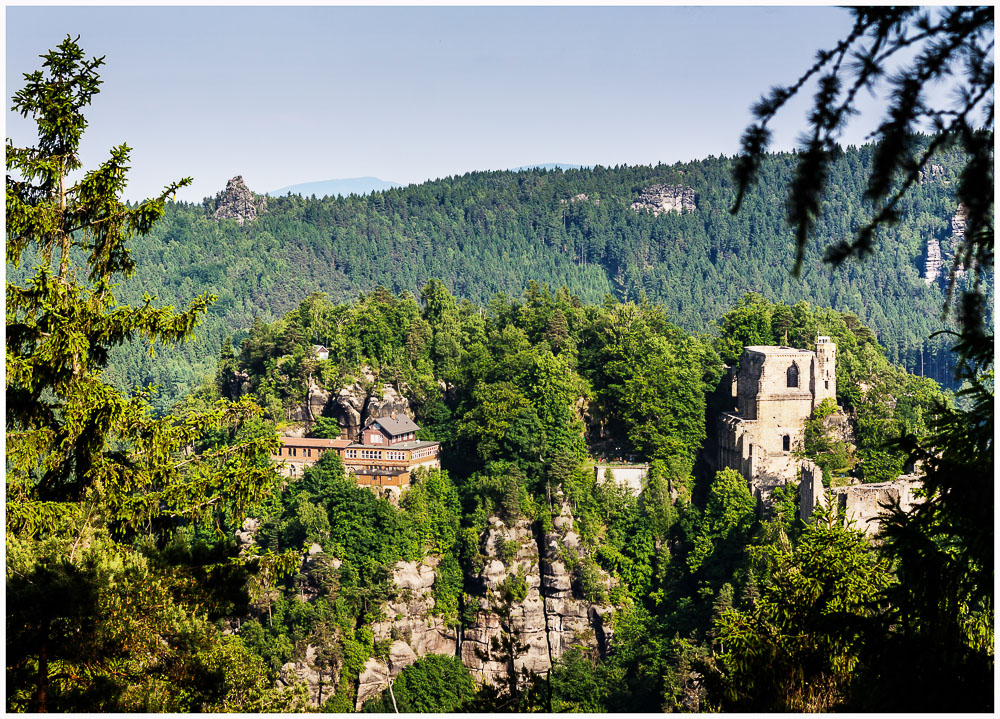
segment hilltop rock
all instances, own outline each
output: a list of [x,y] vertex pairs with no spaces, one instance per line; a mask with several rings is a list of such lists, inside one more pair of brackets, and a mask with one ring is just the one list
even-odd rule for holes
[[654,216],[667,212],[677,212],[692,211],[696,210],[695,194],[692,188],[681,185],[656,184],[644,189],[636,200],[631,204],[631,209],[638,212],[646,210],[652,212]]
[[238,175],[229,180],[225,189],[216,196],[216,208],[213,216],[218,220],[225,219],[235,219],[240,225],[254,221],[261,214],[267,211],[267,202],[266,197],[255,194],[247,186],[242,177]]

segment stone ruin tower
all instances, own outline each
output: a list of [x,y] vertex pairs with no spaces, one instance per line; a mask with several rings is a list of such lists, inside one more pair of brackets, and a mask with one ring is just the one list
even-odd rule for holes
[[816,340],[816,352],[783,346],[747,346],[741,356],[738,373],[731,380],[735,411],[721,413],[718,427],[719,447],[718,466],[736,469],[743,475],[758,498],[766,501],[774,487],[796,481],[799,461],[793,453],[802,446],[805,422],[816,407],[827,397],[836,398],[836,346],[829,337],[819,336]]
[[836,344],[827,336],[816,336],[816,365],[815,384],[813,392],[814,398],[814,408],[820,404],[824,399],[831,398],[836,399]]

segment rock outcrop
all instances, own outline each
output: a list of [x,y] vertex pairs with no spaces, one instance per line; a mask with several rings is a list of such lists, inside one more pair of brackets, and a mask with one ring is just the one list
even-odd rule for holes
[[918,176],[918,181],[921,185],[926,182],[943,181],[945,173],[943,166],[931,163],[927,168],[926,171],[919,171]]
[[304,684],[308,691],[308,703],[313,706],[317,706],[321,704],[332,696],[340,678],[340,664],[334,664],[328,669],[322,668],[321,653],[320,648],[310,644],[305,647],[303,655],[285,664],[281,667],[276,685],[280,689],[294,686],[298,684]]
[[930,285],[936,282],[940,275],[943,263],[940,245],[940,242],[935,238],[928,239],[925,262],[925,268],[923,278],[926,284]]
[[394,414],[407,415],[412,419],[414,415],[410,402],[403,394],[390,384],[377,385],[375,376],[365,369],[359,379],[334,393],[314,384],[310,386],[306,401],[288,411],[287,419],[294,422],[313,423],[320,417],[329,417],[337,419],[343,438],[356,439],[362,426],[369,418]]
[[242,177],[238,175],[229,180],[225,189],[216,196],[216,208],[214,214],[215,219],[235,219],[241,226],[245,223],[254,221],[261,214],[267,211],[267,202],[266,197],[253,193],[247,186]]
[[[576,533],[572,531],[573,521],[569,505],[564,503],[560,516],[554,519],[554,531],[545,534],[541,589],[545,604],[546,626],[551,657],[556,660],[573,645],[583,645],[595,650],[602,656],[606,653],[612,630],[604,624],[604,616],[613,608],[605,605],[596,605],[579,596],[578,588],[562,557],[562,552],[566,549],[579,555],[583,553]],[[606,578],[606,584],[610,585],[610,578]]]
[[955,214],[952,219],[952,233],[949,239],[949,244],[951,249],[949,260],[954,268],[954,274],[957,279],[961,279],[965,277],[966,273],[966,268],[956,259],[955,254],[963,244],[965,234],[967,227],[967,209],[963,204],[959,204]]
[[474,579],[479,588],[479,595],[475,597],[479,607],[472,625],[465,628],[460,658],[480,683],[501,684],[507,677],[507,666],[493,646],[495,640],[499,641],[503,632],[495,591],[511,576],[523,575],[527,591],[526,597],[511,608],[510,628],[525,650],[514,660],[515,671],[525,669],[534,673],[545,673],[551,666],[543,601],[539,590],[541,582],[537,542],[527,520],[519,520],[512,527],[508,527],[496,517],[491,517],[485,538],[485,561],[482,569]]
[[385,384],[376,390],[372,385],[373,377],[364,382],[356,382],[349,386],[343,388],[335,395],[329,398],[321,414],[327,416],[336,418],[341,428],[342,437],[356,438],[364,423],[371,417],[386,416],[394,413],[406,415],[413,419],[413,411],[409,401],[391,385]]
[[650,211],[655,217],[666,212],[677,212],[692,211],[696,210],[695,193],[692,188],[681,185],[655,184],[644,189],[636,200],[631,204],[631,208],[637,212]]
[[357,709],[370,698],[382,692],[390,679],[421,657],[431,654],[457,655],[459,636],[456,628],[447,626],[443,617],[431,614],[435,604],[432,591],[440,558],[432,556],[420,562],[397,562],[391,578],[395,586],[395,597],[385,604],[386,620],[372,625],[375,642],[392,640],[387,658],[369,658],[360,677],[357,698]]

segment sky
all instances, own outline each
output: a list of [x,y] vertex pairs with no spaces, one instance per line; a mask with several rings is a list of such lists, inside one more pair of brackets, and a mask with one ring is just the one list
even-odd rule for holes
[[[19,146],[34,142],[34,125],[9,111],[9,98],[21,85],[23,73],[40,68],[39,56],[71,33],[89,55],[106,55],[102,90],[86,113],[90,124],[81,149],[85,168],[103,161],[110,147],[125,142],[133,148],[128,199],[156,195],[169,181],[192,175],[195,181],[177,197],[194,203],[219,191],[237,173],[258,193],[309,181],[369,176],[406,184],[467,172],[557,162],[581,165],[656,164],[735,154],[752,105],[771,85],[792,83],[810,64],[819,48],[831,47],[850,30],[850,13],[834,7],[75,7],[8,7],[5,11],[6,136]],[[775,124],[774,150],[792,149],[805,121],[808,97],[790,105]],[[861,144],[876,117],[865,114],[844,133],[843,144]]]

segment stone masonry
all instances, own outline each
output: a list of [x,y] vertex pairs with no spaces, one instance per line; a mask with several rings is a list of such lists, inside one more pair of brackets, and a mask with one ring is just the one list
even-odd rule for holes
[[719,447],[718,467],[731,467],[740,472],[750,484],[751,490],[759,499],[766,500],[774,488],[785,483],[796,481],[799,462],[792,453],[802,444],[805,420],[825,398],[836,398],[836,346],[829,337],[817,336],[815,352],[782,346],[746,346],[739,364],[739,372],[733,379],[731,391],[736,404],[736,412],[722,412],[718,425]]
[[886,511],[885,507],[897,502],[905,512],[923,500],[914,493],[921,485],[917,475],[904,475],[891,482],[861,484],[825,489],[822,484],[822,470],[810,461],[802,462],[800,490],[800,519],[809,522],[817,506],[827,506],[832,503],[844,517],[844,521],[871,536],[877,535],[880,525],[879,517]]

